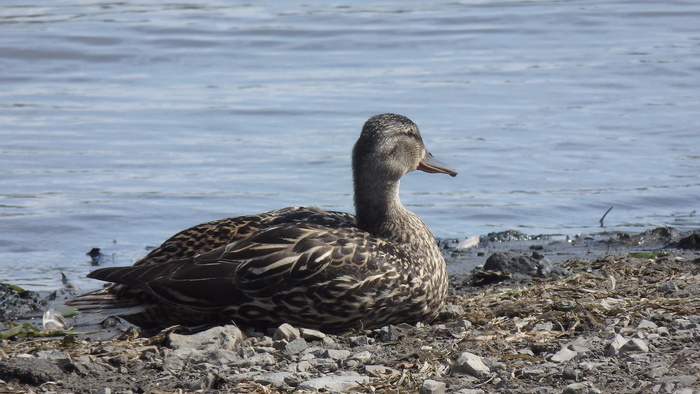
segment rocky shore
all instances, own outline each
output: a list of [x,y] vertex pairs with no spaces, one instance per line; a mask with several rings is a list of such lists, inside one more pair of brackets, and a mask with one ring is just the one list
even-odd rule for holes
[[513,231],[460,240],[441,240],[448,260],[451,288],[448,302],[438,320],[429,324],[388,326],[380,329],[332,335],[286,324],[264,333],[230,325],[183,336],[174,328],[147,337],[116,319],[108,319],[95,329],[81,324],[81,317],[67,319],[80,334],[39,331],[47,296],[3,285],[0,295],[3,304],[0,350],[0,392],[89,392],[96,393],[235,392],[242,393],[387,392],[426,393],[700,393],[700,235],[663,227],[638,234],[614,234],[553,241],[547,237],[532,237]]

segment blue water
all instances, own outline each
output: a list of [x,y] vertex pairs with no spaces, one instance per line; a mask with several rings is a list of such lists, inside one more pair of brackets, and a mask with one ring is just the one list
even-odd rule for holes
[[[104,265],[129,265],[175,232],[199,222],[293,205],[316,205],[328,209],[352,211],[349,153],[365,119],[379,112],[398,112],[416,121],[432,154],[461,171],[457,178],[423,173],[410,173],[402,183],[402,202],[426,221],[437,237],[463,237],[508,229],[561,236],[606,231],[639,231],[664,224],[684,229],[699,229],[700,189],[700,2],[692,1],[573,1],[361,2],[336,3],[262,2],[250,4],[210,1],[191,3],[36,1],[31,5],[0,5],[0,280],[33,289],[59,289],[61,272],[81,288],[95,288],[97,283],[83,278],[92,268],[85,253],[96,246],[106,255]],[[599,220],[609,207],[613,207],[600,228]]]

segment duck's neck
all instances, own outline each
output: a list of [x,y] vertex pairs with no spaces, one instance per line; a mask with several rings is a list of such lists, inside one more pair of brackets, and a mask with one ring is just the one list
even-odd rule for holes
[[355,204],[358,227],[374,235],[399,244],[410,245],[426,233],[432,237],[426,225],[414,214],[402,206],[399,196],[399,181],[383,181],[376,178],[363,182],[356,179],[355,186]]

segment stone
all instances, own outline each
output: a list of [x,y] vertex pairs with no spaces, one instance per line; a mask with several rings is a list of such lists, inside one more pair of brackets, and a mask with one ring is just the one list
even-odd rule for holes
[[232,365],[238,367],[264,366],[273,365],[277,363],[277,361],[274,356],[268,353],[262,353],[253,356],[231,362]]
[[333,372],[338,370],[338,362],[332,359],[328,358],[320,358],[316,359],[310,360],[311,365],[315,368],[323,372]]
[[393,375],[400,375],[401,372],[393,368],[387,367],[383,365],[365,365],[365,372],[372,376]]
[[564,347],[556,353],[551,357],[550,361],[557,362],[564,362],[573,359],[578,353],[566,347]]
[[644,319],[640,321],[637,327],[637,329],[643,329],[654,330],[658,328],[658,325],[657,325],[651,321]]
[[364,351],[360,352],[353,354],[352,358],[359,361],[367,361],[371,359],[372,359],[372,353],[368,351]]
[[168,346],[172,349],[176,350],[184,348],[188,349],[205,350],[232,350],[238,342],[244,338],[244,334],[235,325],[227,325],[215,327],[205,331],[190,335],[183,335],[172,333],[168,334]]
[[400,337],[401,331],[398,327],[391,325],[385,326],[379,329],[379,334],[381,342],[386,342],[397,341]]
[[292,373],[286,372],[272,372],[255,376],[254,379],[258,382],[265,385],[271,385],[275,387],[285,388],[286,387],[295,386],[299,383],[297,378]]
[[552,322],[551,321],[547,321],[535,324],[531,331],[552,331],[554,326]]
[[469,352],[463,352],[458,358],[452,367],[452,372],[457,373],[466,373],[473,376],[478,377],[482,377],[486,374],[490,372],[490,369],[484,364],[483,359],[479,356]]
[[628,340],[619,334],[616,334],[605,349],[605,356],[610,357],[617,355],[619,352],[620,348],[626,344]]
[[[668,371],[668,368],[664,365],[650,365],[650,369],[646,374],[646,376],[652,379],[656,379],[661,377],[665,375]],[[659,364],[661,363],[657,363],[655,364]]]
[[302,338],[298,338],[294,340],[287,343],[284,348],[284,352],[289,355],[295,355],[300,353],[308,347],[307,342]]
[[658,380],[662,383],[672,383],[676,385],[685,387],[693,385],[697,381],[699,377],[691,375],[678,375],[674,376],[668,376],[662,377]]
[[446,383],[433,380],[429,379],[426,379],[421,386],[420,390],[420,394],[446,394]]
[[449,329],[455,329],[463,331],[469,329],[472,325],[472,323],[468,320],[460,320],[458,321],[449,323],[445,326]]
[[588,388],[586,384],[582,383],[573,383],[568,385],[563,389],[562,394],[587,394],[588,392]]
[[637,338],[630,338],[619,350],[619,352],[622,353],[633,351],[649,352],[648,346],[644,340]]
[[282,340],[290,342],[296,339],[301,338],[300,330],[293,326],[287,323],[284,323],[278,327],[275,331],[273,335],[273,340]]
[[22,382],[31,384],[40,385],[46,382],[59,380],[64,376],[64,372],[53,362],[46,360],[35,358],[20,358],[14,357],[0,360],[0,375],[6,380],[16,379]]
[[500,272],[509,272],[515,274],[540,277],[549,277],[553,269],[553,265],[551,261],[539,252],[533,252],[530,256],[516,251],[508,251],[504,252],[496,252],[487,259],[484,265],[484,270],[488,270]]
[[326,334],[322,332],[317,330],[304,328],[300,328],[300,333],[301,337],[308,341],[312,341],[321,340],[327,337],[327,335]]
[[351,352],[347,350],[341,350],[327,349],[322,353],[322,357],[330,358],[334,360],[343,360],[348,358],[351,354]]
[[359,384],[369,383],[370,379],[369,376],[363,375],[353,375],[349,376],[327,376],[313,379],[303,382],[297,386],[299,390],[311,390],[320,391],[322,390],[334,392],[347,392],[352,391],[357,388]]
[[370,345],[374,343],[374,339],[369,337],[365,335],[360,336],[350,337],[350,342],[352,346],[365,346]]
[[540,368],[531,368],[527,369],[523,369],[522,372],[522,376],[531,378],[532,377],[543,375],[547,372],[544,369]]

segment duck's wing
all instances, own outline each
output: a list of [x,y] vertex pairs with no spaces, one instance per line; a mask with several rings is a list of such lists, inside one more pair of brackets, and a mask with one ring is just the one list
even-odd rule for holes
[[140,259],[133,265],[153,265],[175,260],[187,259],[212,250],[218,247],[249,237],[264,228],[276,224],[308,221],[317,222],[330,221],[345,222],[352,225],[356,222],[354,216],[343,212],[324,211],[311,207],[290,207],[253,215],[241,216],[222,219],[203,223],[193,226],[174,235]]
[[167,303],[205,311],[218,311],[259,300],[266,300],[306,288],[318,289],[326,284],[337,286],[348,281],[357,284],[369,275],[378,273],[389,257],[402,259],[406,257],[401,250],[354,227],[329,227],[308,220],[270,226],[248,237],[191,258],[156,264],[109,268],[93,271],[88,277],[126,285],[154,295]]

